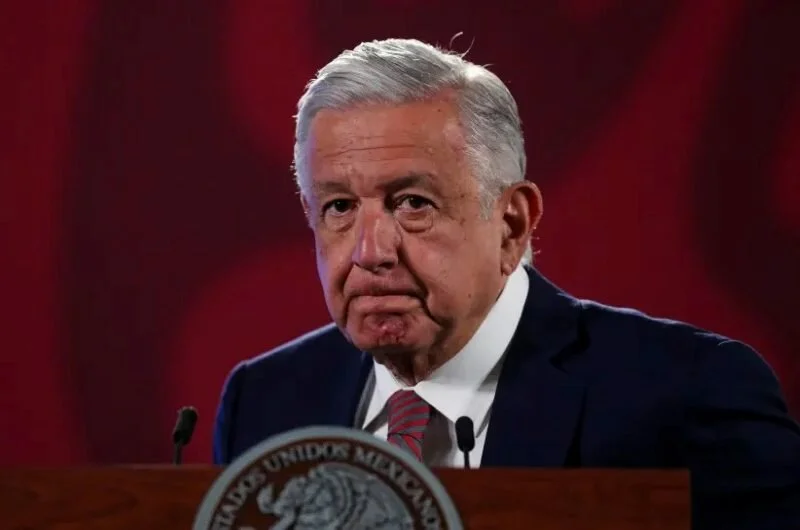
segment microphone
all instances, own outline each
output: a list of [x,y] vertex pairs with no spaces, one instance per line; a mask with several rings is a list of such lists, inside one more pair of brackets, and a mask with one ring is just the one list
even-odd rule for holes
[[474,449],[475,443],[474,427],[472,421],[469,417],[461,416],[455,423],[456,439],[459,450],[463,452],[465,469],[470,469],[469,452]]
[[195,407],[183,407],[178,410],[178,416],[176,424],[173,431],[173,443],[174,449],[173,458],[173,462],[176,466],[181,464],[183,447],[189,444],[198,418],[198,414]]

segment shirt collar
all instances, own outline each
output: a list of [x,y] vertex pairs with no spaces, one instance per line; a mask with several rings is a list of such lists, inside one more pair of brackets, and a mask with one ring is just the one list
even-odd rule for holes
[[499,297],[479,328],[464,348],[451,359],[432,373],[427,379],[410,388],[397,381],[386,367],[374,362],[374,397],[365,417],[364,425],[373,421],[383,410],[388,399],[396,390],[411,389],[452,422],[463,416],[469,416],[477,428],[483,424],[494,397],[494,385],[486,389],[485,381],[506,352],[519,323],[529,288],[529,278],[521,263],[509,277]]

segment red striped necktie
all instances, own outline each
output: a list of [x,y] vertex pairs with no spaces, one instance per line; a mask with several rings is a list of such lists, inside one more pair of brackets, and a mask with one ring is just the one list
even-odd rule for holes
[[388,416],[388,431],[387,440],[392,444],[413,454],[418,460],[422,462],[422,444],[425,432],[430,419],[431,409],[430,405],[426,402],[413,391],[409,390],[399,390],[392,395],[387,402]]

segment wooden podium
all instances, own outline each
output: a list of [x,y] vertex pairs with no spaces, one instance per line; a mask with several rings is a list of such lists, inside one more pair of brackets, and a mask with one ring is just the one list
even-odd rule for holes
[[[467,529],[585,530],[689,530],[690,524],[689,474],[681,471],[559,469],[553,470],[485,468],[471,471],[444,469],[434,469],[456,505]],[[205,494],[221,470],[214,467],[125,466],[75,469],[0,469],[0,527],[4,530],[129,530],[191,529],[195,513]]]

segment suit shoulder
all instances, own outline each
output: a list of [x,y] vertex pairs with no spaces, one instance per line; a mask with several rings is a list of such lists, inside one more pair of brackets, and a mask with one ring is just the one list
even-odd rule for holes
[[603,377],[596,374],[612,373],[617,375],[621,373],[643,375],[651,386],[681,388],[683,397],[694,404],[726,399],[731,403],[736,401],[731,389],[752,389],[749,395],[761,393],[776,397],[775,402],[785,411],[785,406],[776,373],[766,359],[754,348],[744,342],[678,320],[656,317],[635,309],[612,306],[588,300],[580,300],[582,328],[588,347],[592,377]]
[[269,350],[255,356],[240,363],[248,372],[257,372],[266,368],[273,369],[281,365],[298,363],[302,364],[314,362],[316,357],[332,350],[347,348],[353,348],[335,324],[332,323],[313,330]]
[[712,349],[734,343],[745,345],[731,338],[684,321],[652,315],[637,309],[613,306],[590,300],[580,300],[579,303],[582,308],[582,321],[590,336],[596,340],[626,343],[639,351],[643,347],[667,350],[678,355],[682,352],[689,353]]
[[[316,385],[318,374],[325,374],[325,358],[334,356],[329,354],[352,347],[335,325],[330,324],[311,331],[261,354],[240,362],[230,371],[224,383],[215,421],[213,449],[214,463],[227,463],[239,452],[238,448],[243,436],[247,435],[253,425],[259,425],[258,420],[253,418],[268,413],[271,401],[268,397],[274,395],[291,396],[295,392],[292,388],[306,384]],[[310,366],[324,367],[317,370],[302,369]]]

